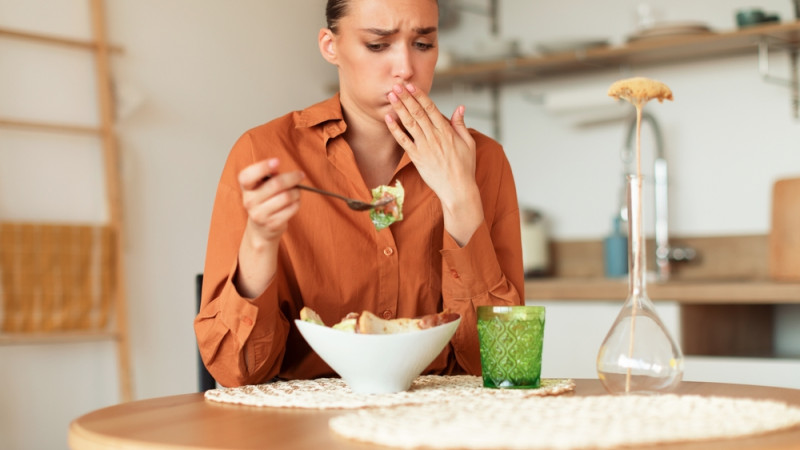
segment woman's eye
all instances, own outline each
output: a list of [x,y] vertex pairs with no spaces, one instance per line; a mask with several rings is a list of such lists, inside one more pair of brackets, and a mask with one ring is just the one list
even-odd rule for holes
[[422,42],[415,42],[414,44],[417,49],[422,50],[424,51],[429,50],[435,47],[434,44],[430,43]]
[[380,51],[388,47],[388,44],[380,43],[366,43],[366,48],[371,51],[376,52]]

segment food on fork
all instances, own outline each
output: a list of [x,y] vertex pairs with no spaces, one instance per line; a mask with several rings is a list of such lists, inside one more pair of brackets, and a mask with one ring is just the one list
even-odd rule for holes
[[373,204],[388,198],[393,198],[394,200],[384,205],[374,207],[370,212],[370,217],[377,231],[379,231],[389,226],[395,222],[403,219],[402,209],[404,201],[404,188],[398,179],[394,187],[385,185],[381,185],[372,190]]
[[[332,326],[332,328],[360,334],[388,334],[401,333],[426,329],[435,327],[459,319],[458,314],[446,310],[436,314],[431,314],[416,318],[383,319],[368,311],[364,311],[360,314],[352,312],[347,314],[340,322]],[[303,307],[300,312],[301,320],[325,326],[320,316],[314,311],[307,307]]]

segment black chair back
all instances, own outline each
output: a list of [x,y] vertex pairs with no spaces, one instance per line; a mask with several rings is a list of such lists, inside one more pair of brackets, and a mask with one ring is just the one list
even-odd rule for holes
[[[200,392],[204,392],[207,390],[216,388],[216,382],[205,366],[198,350],[197,354],[198,366],[198,387]],[[195,282],[196,284],[196,309],[199,313],[201,302],[201,296],[203,280],[203,274],[197,274]]]

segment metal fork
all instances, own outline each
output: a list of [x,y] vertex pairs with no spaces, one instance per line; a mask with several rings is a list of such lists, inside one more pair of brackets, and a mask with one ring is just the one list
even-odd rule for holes
[[[358,200],[346,197],[339,194],[324,190],[305,185],[297,184],[296,188],[305,190],[323,195],[330,196],[345,201],[349,208],[356,211],[367,211],[377,207],[385,206],[395,200],[394,196],[382,199],[379,201],[371,203]],[[272,178],[269,175],[262,178],[262,183]]]

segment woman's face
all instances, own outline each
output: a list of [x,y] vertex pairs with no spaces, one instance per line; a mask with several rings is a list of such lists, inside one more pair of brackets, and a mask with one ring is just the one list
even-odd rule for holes
[[337,26],[337,33],[332,36],[333,41],[334,59],[327,59],[338,66],[342,101],[350,114],[356,113],[353,108],[357,109],[363,114],[381,121],[387,113],[394,114],[386,96],[395,84],[413,83],[416,87],[428,93],[432,85],[434,69],[438,55],[437,25],[438,21],[438,6],[436,0],[349,0],[348,14],[341,18]]

